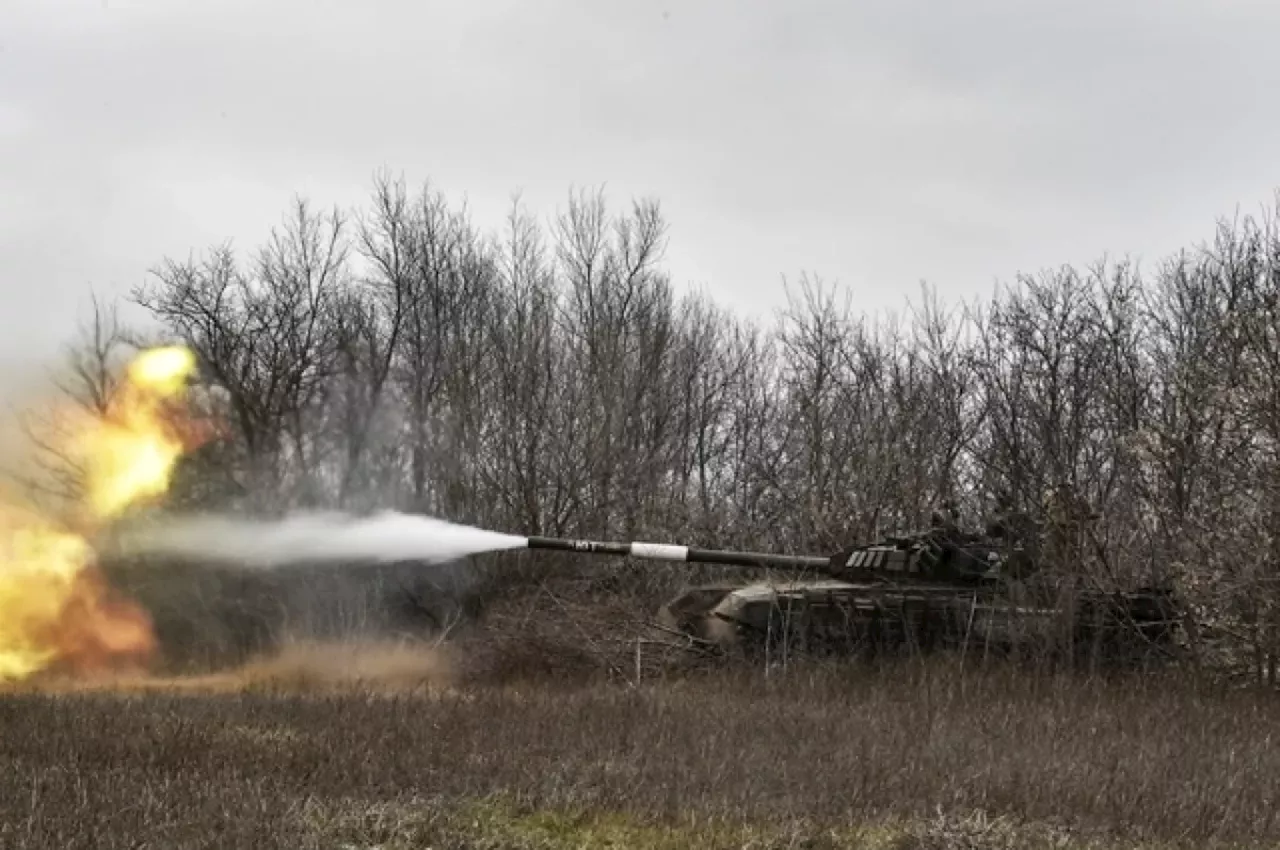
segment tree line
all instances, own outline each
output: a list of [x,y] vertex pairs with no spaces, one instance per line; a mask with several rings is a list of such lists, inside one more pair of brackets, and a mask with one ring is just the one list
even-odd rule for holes
[[[601,192],[572,192],[566,208],[545,224],[516,200],[500,229],[484,231],[437,189],[379,175],[363,209],[323,211],[300,199],[262,246],[242,256],[225,244],[186,259],[166,258],[131,296],[164,331],[196,351],[229,435],[190,459],[173,497],[183,505],[258,512],[322,506],[352,510],[392,507],[525,534],[690,542],[708,546],[825,553],[891,531],[922,527],[948,501],[976,523],[1000,501],[1054,525],[1043,552],[1046,566],[1110,588],[1172,579],[1194,607],[1188,626],[1198,658],[1227,652],[1253,676],[1274,681],[1280,640],[1280,232],[1270,214],[1220,222],[1208,240],[1146,268],[1125,259],[1024,275],[989,297],[946,306],[928,289],[898,312],[857,314],[836,286],[802,276],[773,322],[747,322],[698,292],[679,292],[662,264],[669,226],[657,201],[640,200],[614,212]],[[79,398],[100,399],[105,363],[124,330],[102,312],[74,351]]]

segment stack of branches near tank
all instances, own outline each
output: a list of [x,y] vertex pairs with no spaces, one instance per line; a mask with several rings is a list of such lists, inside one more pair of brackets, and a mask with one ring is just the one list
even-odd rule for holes
[[519,551],[495,555],[477,594],[477,607],[449,637],[454,648],[466,661],[466,678],[490,684],[568,682],[607,679],[634,683],[707,670],[724,664],[723,654],[693,637],[655,623],[653,614],[671,594],[672,575],[660,581],[645,564],[625,561],[597,565],[557,552]]

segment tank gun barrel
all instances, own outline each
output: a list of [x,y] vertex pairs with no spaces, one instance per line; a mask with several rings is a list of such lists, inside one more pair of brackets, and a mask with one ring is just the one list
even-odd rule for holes
[[545,550],[682,562],[785,569],[831,569],[833,561],[832,557],[783,555],[779,554],[697,548],[679,545],[639,542],[607,542],[540,537],[527,537],[527,549]]

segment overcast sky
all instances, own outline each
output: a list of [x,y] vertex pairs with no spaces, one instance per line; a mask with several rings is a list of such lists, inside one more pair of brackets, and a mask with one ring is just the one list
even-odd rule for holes
[[615,204],[640,194],[660,197],[672,223],[669,265],[679,283],[696,283],[741,310],[765,312],[780,304],[782,278],[808,272],[838,282],[869,310],[900,305],[926,279],[950,299],[985,292],[1018,272],[1127,252],[1152,259],[1210,234],[1218,215],[1257,211],[1280,185],[1280,56],[1274,51],[1280,4],[1269,0],[963,0],[670,0],[669,4],[599,0],[403,0],[0,0],[0,361],[44,357],[73,330],[91,286],[107,294],[140,283],[155,262],[230,238],[252,248],[280,218],[294,192],[326,204],[359,204],[381,167],[467,198],[479,221],[497,220],[516,189],[540,212],[551,215],[573,185],[606,185]]

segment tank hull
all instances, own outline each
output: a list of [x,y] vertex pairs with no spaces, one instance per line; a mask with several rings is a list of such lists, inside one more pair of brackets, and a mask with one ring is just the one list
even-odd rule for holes
[[660,608],[656,619],[666,633],[679,634],[718,653],[757,659],[791,654],[818,657],[924,653],[945,650],[976,651],[985,654],[1085,658],[1128,663],[1167,658],[1172,644],[1171,611],[1158,605],[1143,613],[1133,600],[1088,593],[1058,604],[990,589],[959,590],[944,585],[887,586],[879,583],[824,580],[692,587],[685,590]]

